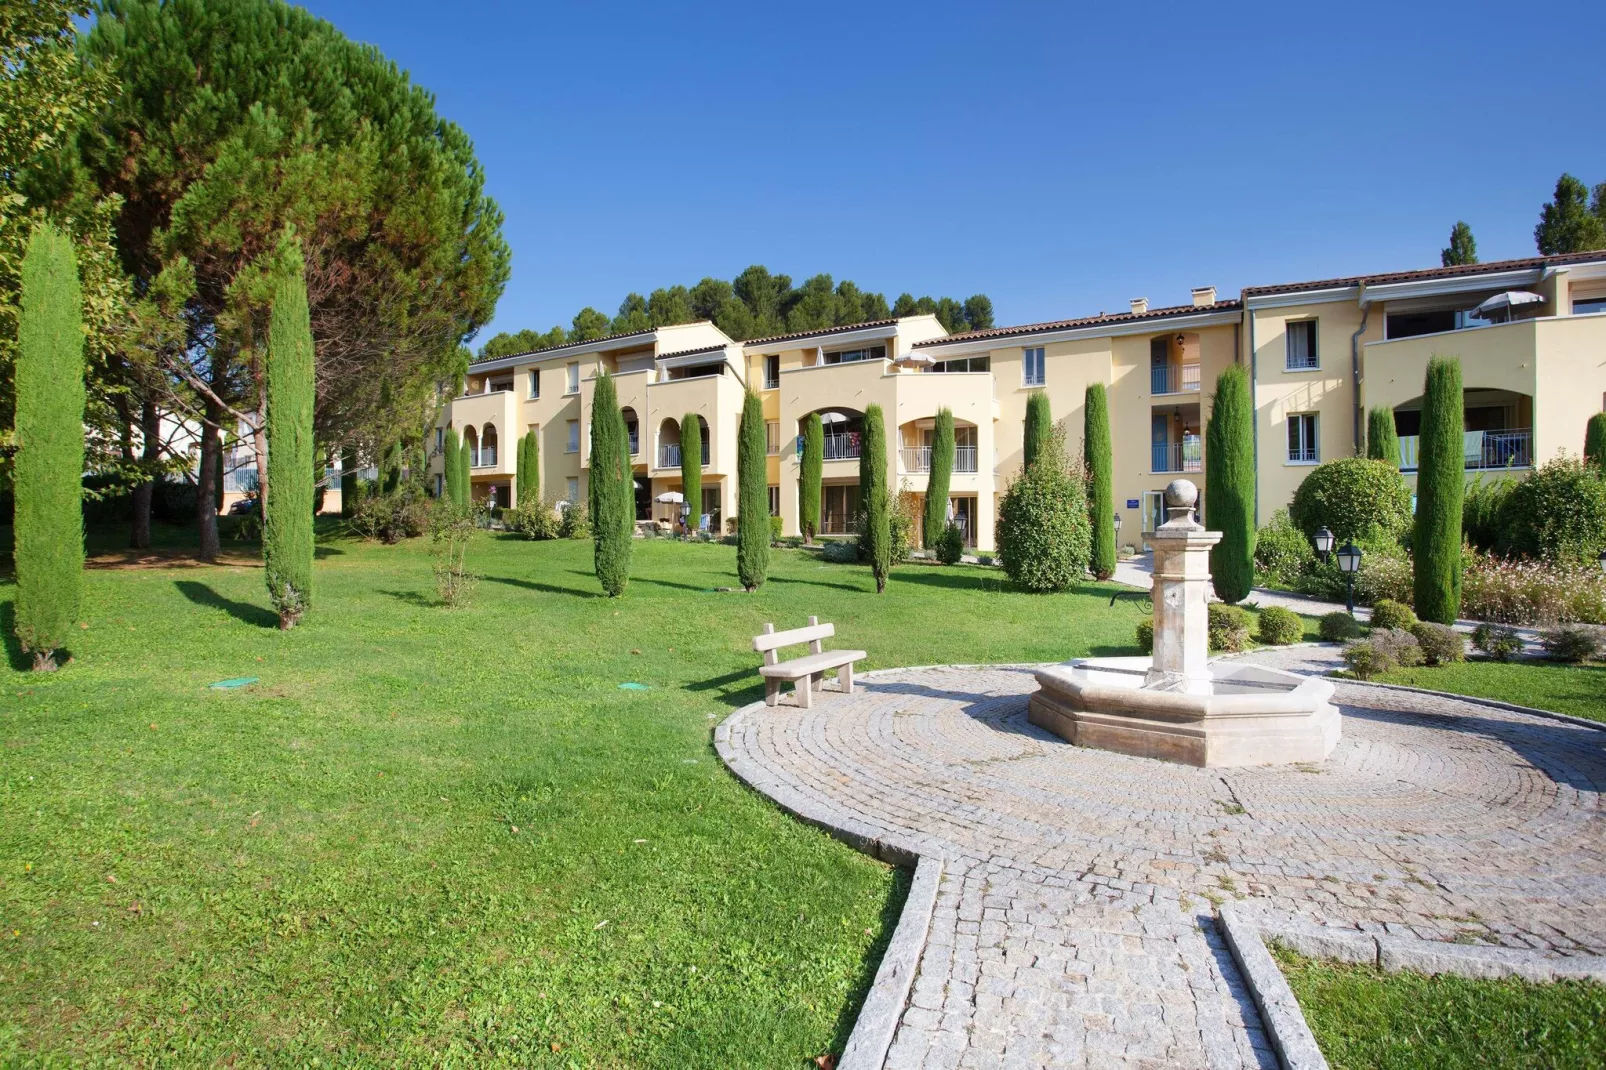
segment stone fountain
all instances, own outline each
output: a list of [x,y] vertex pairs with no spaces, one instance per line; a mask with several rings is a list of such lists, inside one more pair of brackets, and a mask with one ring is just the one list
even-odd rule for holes
[[1222,534],[1205,530],[1193,517],[1199,491],[1191,481],[1176,479],[1164,492],[1168,518],[1149,538],[1154,550],[1154,657],[1078,659],[1036,671],[1039,688],[1029,699],[1029,721],[1077,745],[1206,767],[1318,762],[1328,757],[1340,738],[1341,725],[1330,681],[1265,668],[1209,660],[1207,601],[1210,591],[1209,553]]

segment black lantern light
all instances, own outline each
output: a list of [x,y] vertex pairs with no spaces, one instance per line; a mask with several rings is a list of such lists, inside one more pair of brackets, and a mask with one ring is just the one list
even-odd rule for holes
[[1338,550],[1336,554],[1340,570],[1345,576],[1347,591],[1347,610],[1353,616],[1354,610],[1353,589],[1355,576],[1359,570],[1362,558],[1362,551],[1347,540],[1343,547]]
[[1323,526],[1313,536],[1314,547],[1321,560],[1325,563],[1336,542],[1335,536],[1327,527]]
[[[1113,523],[1115,536],[1118,540],[1122,524],[1122,513],[1116,512],[1113,517]],[[1606,553],[1602,554],[1603,567],[1606,567]]]

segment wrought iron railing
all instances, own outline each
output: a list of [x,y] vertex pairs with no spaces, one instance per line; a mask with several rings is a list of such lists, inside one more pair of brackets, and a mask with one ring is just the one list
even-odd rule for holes
[[1202,471],[1202,440],[1197,436],[1188,436],[1180,442],[1151,444],[1152,471],[1159,473],[1196,473]]
[[[1463,450],[1464,468],[1471,470],[1482,470],[1532,467],[1532,429],[1507,429],[1491,431],[1466,431],[1463,436]],[[1400,436],[1401,471],[1415,471],[1418,467],[1420,436]]]
[[1156,394],[1166,394],[1201,391],[1200,365],[1196,363],[1151,366],[1151,393]]
[[823,460],[839,460],[856,459],[860,457],[861,444],[859,432],[828,434],[823,436]]

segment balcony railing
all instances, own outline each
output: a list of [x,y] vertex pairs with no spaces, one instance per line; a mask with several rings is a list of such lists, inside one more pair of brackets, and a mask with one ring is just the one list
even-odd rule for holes
[[483,446],[475,450],[471,448],[471,467],[494,467],[497,462],[497,446]]
[[1167,443],[1152,443],[1151,448],[1152,471],[1159,473],[1196,473],[1202,471],[1202,441],[1197,435],[1184,438],[1181,442]]
[[[682,463],[682,453],[680,444],[668,444],[660,446],[658,453],[658,468],[680,468]],[[701,459],[701,467],[707,467],[709,463],[709,451],[706,443],[702,446]]]
[[634,456],[640,454],[640,445],[639,434],[633,431],[628,434],[628,446],[630,455]]
[[1199,392],[1201,388],[1200,367],[1198,363],[1151,366],[1151,393],[1156,394],[1165,394],[1189,392]]
[[[900,450],[901,459],[905,471],[911,473],[922,473],[929,472],[931,467],[931,447],[907,447]],[[962,473],[975,473],[978,469],[978,449],[973,446],[955,446],[952,471]]]
[[[1464,467],[1469,470],[1482,470],[1532,467],[1532,429],[1510,429],[1494,431],[1466,431],[1463,436]],[[1401,471],[1417,471],[1420,436],[1400,436]]]
[[860,457],[860,435],[856,432],[839,434],[828,434],[823,436],[823,461],[856,459]]

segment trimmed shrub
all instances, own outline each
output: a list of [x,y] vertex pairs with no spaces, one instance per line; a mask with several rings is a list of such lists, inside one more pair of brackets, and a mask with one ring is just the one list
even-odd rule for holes
[[1561,456],[1547,462],[1525,480],[1518,481],[1501,504],[1498,547],[1502,554],[1537,558],[1552,562],[1573,561],[1592,563],[1606,546],[1606,479],[1599,470],[1575,458]]
[[865,513],[865,522],[861,530],[860,543],[875,580],[877,593],[883,593],[893,564],[893,534],[889,513],[893,506],[887,482],[887,456],[883,409],[878,404],[870,404],[865,411],[861,436],[860,477],[861,499]]
[[819,532],[821,508],[821,490],[823,455],[823,427],[818,413],[810,413],[803,421],[803,451],[800,470],[800,530],[805,543],[812,544]]
[[1323,463],[1309,472],[1296,490],[1289,509],[1291,522],[1310,540],[1324,526],[1334,533],[1339,546],[1346,540],[1376,539],[1379,533],[1395,541],[1409,528],[1411,521],[1411,503],[1409,487],[1397,468],[1385,462],[1355,456]]
[[1326,642],[1340,642],[1358,637],[1362,634],[1361,625],[1346,612],[1333,612],[1320,617],[1318,627],[1319,638]]
[[1271,606],[1259,611],[1258,636],[1260,642],[1267,645],[1288,645],[1302,641],[1304,636],[1304,626],[1299,616],[1292,611],[1283,607]]
[[1479,624],[1472,633],[1472,645],[1493,660],[1503,662],[1511,660],[1521,655],[1525,648],[1525,642],[1517,630],[1507,625],[1485,622]]
[[1350,643],[1343,649],[1343,658],[1350,671],[1359,679],[1365,680],[1401,667],[1413,667],[1422,663],[1422,652],[1415,636],[1408,632],[1396,630],[1378,630],[1365,639]]
[[508,530],[532,540],[549,540],[564,537],[562,532],[564,517],[553,502],[540,502],[528,507],[505,512],[503,518]]
[[79,276],[71,241],[53,226],[44,222],[31,235],[22,265],[15,371],[14,558],[17,581],[15,608],[16,634],[35,671],[55,670],[55,652],[66,648],[79,615],[84,554],[82,486],[84,467],[85,356]]
[[962,529],[955,523],[951,521],[945,524],[934,548],[937,560],[946,565],[958,564],[963,557],[964,539]]
[[1591,416],[1587,424],[1583,453],[1584,461],[1606,477],[1606,412],[1600,412]]
[[1114,574],[1117,558],[1114,522],[1113,459],[1107,389],[1102,383],[1093,383],[1086,387],[1084,409],[1084,432],[1083,455],[1089,478],[1089,507],[1092,545],[1090,567],[1096,579],[1107,580]]
[[756,590],[766,580],[771,536],[770,529],[766,432],[763,403],[758,395],[749,389],[745,395],[738,431],[738,530],[737,563],[738,581],[746,591]]
[[1396,471],[1400,469],[1401,461],[1400,447],[1392,408],[1374,406],[1368,413],[1367,446],[1367,459],[1386,462]]
[[1408,631],[1394,629],[1390,630],[1375,630],[1368,636],[1368,641],[1383,652],[1391,661],[1393,665],[1403,668],[1417,667],[1423,663],[1424,657],[1420,644],[1415,635]]
[[1251,592],[1254,576],[1256,471],[1253,432],[1253,411],[1247,370],[1240,364],[1229,365],[1218,378],[1206,429],[1205,460],[1207,528],[1222,532],[1222,538],[1210,551],[1210,564],[1215,592],[1224,602],[1237,603]]
[[783,537],[783,518],[776,516],[768,516],[771,544],[779,543]]
[[1444,624],[1453,624],[1460,611],[1462,580],[1461,542],[1464,483],[1464,398],[1460,360],[1435,357],[1430,360],[1425,377],[1417,486],[1417,506],[1412,544],[1414,559],[1414,606],[1421,619]]
[[1154,621],[1152,617],[1141,620],[1136,627],[1136,642],[1144,654],[1152,656],[1154,647]]
[[835,539],[826,539],[821,545],[821,552],[823,559],[831,563],[844,564],[858,563],[860,554],[857,542],[851,540]]
[[[394,495],[364,495],[359,498],[355,513],[349,523],[352,531],[362,537],[392,545],[404,538],[419,537],[427,527],[431,514],[428,501],[409,487],[405,487]],[[450,502],[441,502],[440,508],[449,508]]]
[[1054,439],[1054,428],[1050,400],[1043,390],[1034,390],[1028,397],[1023,436],[1023,466],[1028,468],[1035,465]]
[[1381,657],[1377,649],[1367,640],[1363,639],[1345,644],[1342,653],[1342,658],[1350,672],[1359,680],[1367,680],[1394,667]]
[[1210,603],[1207,608],[1208,620],[1208,639],[1210,649],[1225,652],[1238,652],[1249,648],[1251,637],[1248,612],[1241,607],[1220,603]]
[[567,508],[560,510],[559,529],[559,538],[578,540],[592,538],[593,534],[590,516],[586,504],[582,502],[569,503]]
[[630,562],[633,551],[634,490],[626,427],[618,402],[612,375],[603,370],[597,377],[593,398],[589,468],[589,497],[594,547],[594,569],[600,585],[608,598],[623,595],[628,583]]
[[1426,664],[1435,666],[1465,661],[1466,649],[1465,636],[1451,627],[1430,622],[1417,622],[1408,629],[1416,639]]
[[1293,524],[1286,509],[1277,509],[1268,523],[1258,531],[1255,544],[1255,559],[1257,578],[1262,585],[1295,590],[1306,571],[1318,562],[1312,544],[1302,531]]
[[947,526],[950,484],[955,452],[954,418],[950,409],[945,407],[937,410],[931,448],[930,469],[926,494],[922,532],[925,549],[935,549]]
[[1410,607],[1392,599],[1382,599],[1373,605],[1370,623],[1373,628],[1410,630],[1418,623],[1418,619]]
[[1548,562],[1531,559],[1506,560],[1487,555],[1470,555],[1464,569],[1463,610],[1469,618],[1502,623],[1543,626],[1575,622],[1606,623],[1606,576],[1596,564],[1579,562]]
[[1541,645],[1552,660],[1574,663],[1598,658],[1606,648],[1606,629],[1589,624],[1567,624],[1545,629],[1541,634]]
[[1499,549],[1502,529],[1502,512],[1506,500],[1519,482],[1511,477],[1499,477],[1486,483],[1481,473],[1468,486],[1463,497],[1463,534],[1466,542],[1479,550],[1490,552]]
[[701,423],[696,413],[685,413],[680,422],[682,490],[684,501],[691,506],[686,520],[692,529],[698,529],[702,512],[702,471],[701,460],[702,448]]
[[[265,373],[267,460],[268,477],[264,505],[263,555],[266,584],[282,630],[292,629],[311,605],[314,546],[312,497],[314,393],[314,351],[301,245],[287,229],[276,251],[278,262],[270,315]],[[386,463],[395,465],[392,475],[399,481],[400,452],[392,451]]]
[[903,484],[897,493],[891,497],[889,512],[890,554],[892,565],[903,564],[910,560],[915,549],[919,533],[921,503],[919,495]]
[[1015,583],[1031,592],[1061,591],[1080,581],[1086,572],[1092,547],[1083,482],[1067,472],[1062,452],[1053,462],[1044,457],[1015,476],[1001,501],[998,522],[999,554],[1004,570]]

